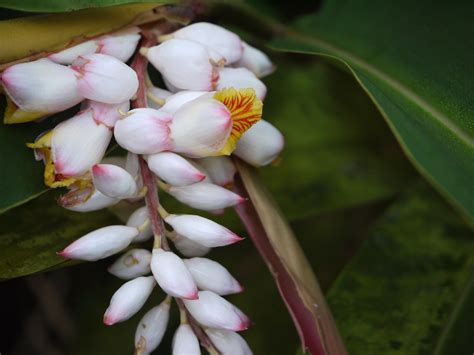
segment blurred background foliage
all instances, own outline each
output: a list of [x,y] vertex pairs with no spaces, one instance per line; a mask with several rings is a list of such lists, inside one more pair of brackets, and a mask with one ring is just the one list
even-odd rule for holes
[[[351,37],[349,23],[338,21],[352,5],[336,0],[324,2],[295,1],[277,4],[271,1],[252,0],[247,3],[216,2],[201,18],[227,26],[251,43],[266,50],[278,66],[278,71],[264,80],[270,91],[265,102],[264,116],[285,134],[286,148],[277,164],[262,169],[261,175],[289,220],[322,286],[350,354],[451,354],[472,353],[474,346],[470,330],[474,315],[473,269],[474,265],[474,237],[466,216],[471,215],[470,195],[458,197],[474,189],[470,167],[474,160],[470,148],[456,149],[470,140],[446,132],[446,128],[429,120],[431,114],[410,107],[405,114],[384,110],[384,106],[396,102],[402,111],[406,108],[399,92],[382,98],[375,81],[361,89],[363,70],[356,65],[350,68],[326,56],[325,47],[303,45],[281,34],[282,26],[293,23],[337,43],[342,33],[355,54],[367,50],[371,37],[361,40],[357,32]],[[102,316],[111,296],[122,282],[106,273],[111,260],[62,268],[74,264],[57,257],[54,253],[87,231],[118,221],[123,208],[84,215],[63,210],[53,202],[58,192],[45,192],[41,182],[42,166],[23,145],[47,127],[65,118],[68,114],[56,116],[42,123],[16,126],[0,126],[2,173],[0,185],[1,202],[0,233],[0,308],[3,333],[0,339],[0,352],[10,354],[128,354],[132,352],[134,329],[143,312],[164,297],[156,289],[144,310],[127,322],[111,327],[102,325]],[[298,337],[269,272],[248,238],[233,247],[213,249],[211,257],[223,262],[247,288],[245,292],[230,298],[252,318],[254,324],[244,335],[256,354],[295,354],[299,347]],[[455,121],[471,118],[472,102],[459,98],[458,76],[453,76],[440,87],[450,94],[442,97],[439,91],[424,97]],[[366,19],[380,26],[372,9],[386,6],[416,16],[424,5],[410,6],[407,1],[376,4],[365,1],[352,3]],[[65,11],[74,3],[66,0],[12,2],[1,0],[0,5],[26,11]],[[232,210],[217,219],[245,236],[244,230]],[[409,16],[403,20],[397,16],[383,35],[387,41],[398,28],[414,20]],[[173,327],[169,328],[165,341],[155,353],[168,355]],[[434,23],[443,8],[424,7],[423,22],[432,15]],[[435,71],[425,71],[413,88],[436,79]],[[102,0],[74,2],[79,8],[110,4]],[[168,210],[183,211],[179,204],[167,197],[163,201]],[[458,71],[466,70],[462,63],[474,54],[466,51],[459,55]],[[433,182],[459,209],[454,209],[426,180]],[[1,10],[2,18],[25,16],[24,12]],[[458,30],[464,26],[447,23],[442,31]],[[452,61],[438,65],[437,70],[453,67]],[[375,49],[371,48],[369,59],[379,60]],[[415,126],[396,129],[405,122],[416,122]],[[334,26],[335,30],[319,28],[319,17],[326,27]],[[323,56],[289,52],[321,52]],[[407,72],[413,69],[408,60],[403,63]],[[404,33],[397,39],[403,44],[408,35]],[[464,82],[472,78],[472,71],[465,73]],[[374,31],[368,24],[361,27],[370,33]],[[461,164],[466,157],[473,159],[468,165]],[[467,14],[459,22],[469,23]],[[427,135],[416,144],[416,136]],[[432,58],[418,57],[421,63]],[[428,48],[435,42],[426,40]]]

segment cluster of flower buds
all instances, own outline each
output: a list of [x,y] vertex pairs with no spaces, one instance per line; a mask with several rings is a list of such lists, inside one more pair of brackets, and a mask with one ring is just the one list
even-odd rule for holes
[[[85,212],[102,209],[124,201],[139,202],[157,186],[182,203],[199,210],[221,213],[223,209],[242,203],[244,199],[231,190],[236,169],[229,155],[233,154],[254,166],[268,165],[280,154],[284,143],[282,134],[268,122],[261,119],[263,102],[267,89],[259,78],[273,72],[274,66],[264,53],[242,41],[236,34],[210,23],[197,23],[157,37],[158,45],[147,48],[136,48],[141,37],[140,29],[134,28],[96,38],[38,60],[11,66],[2,73],[1,80],[9,101],[5,123],[20,123],[42,118],[81,103],[79,112],[27,145],[34,150],[36,159],[44,162],[44,182],[50,187],[64,187],[69,190],[58,200],[62,206],[72,211]],[[243,239],[220,224],[198,215],[169,213],[160,205],[154,207],[150,199],[159,198],[146,196],[147,205],[132,211],[125,225],[107,226],[91,232],[66,247],[58,255],[70,259],[94,261],[124,252],[107,270],[125,282],[112,297],[103,319],[105,324],[110,325],[127,320],[139,311],[157,284],[167,295],[164,301],[147,312],[140,321],[135,334],[136,354],[148,354],[158,347],[167,327],[171,301],[174,297],[180,309],[181,323],[174,335],[172,354],[191,355],[201,353],[199,342],[211,344],[211,350],[230,355],[251,354],[249,347],[238,333],[250,325],[249,317],[222,296],[238,293],[244,289],[223,265],[204,257],[211,249],[235,243]],[[139,77],[147,78],[147,73],[138,74],[125,63],[133,54],[144,57],[160,72],[168,90],[155,87],[150,83],[139,83]],[[149,106],[130,109],[130,100],[135,100],[139,85],[145,85]],[[128,152],[125,157],[104,157],[112,139]],[[133,244],[146,241],[153,238],[154,242],[151,251]],[[146,180],[144,168],[153,178]],[[157,232],[156,224],[164,226]]]

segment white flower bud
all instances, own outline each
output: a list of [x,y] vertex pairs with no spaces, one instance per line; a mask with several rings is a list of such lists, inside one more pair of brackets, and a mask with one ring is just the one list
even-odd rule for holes
[[204,330],[212,342],[220,352],[224,355],[251,355],[253,354],[251,350],[245,340],[237,333],[232,331],[219,329],[213,329],[209,328]]
[[150,239],[153,234],[152,229],[151,223],[149,219],[148,209],[147,206],[143,206],[134,211],[129,217],[126,224],[128,226],[139,228],[140,231],[138,235],[134,238],[133,242],[141,242]]
[[99,53],[111,56],[116,58],[123,62],[127,62],[133,54],[141,37],[139,33],[140,29],[137,27],[134,27],[100,37],[96,41],[99,47]]
[[48,56],[49,59],[57,63],[62,64],[69,65],[80,56],[95,53],[98,51],[99,47],[95,40],[91,40],[84,42],[56,53],[54,53]]
[[105,153],[112,136],[110,129],[104,125],[96,123],[93,118],[91,110],[86,110],[71,118],[62,122],[54,128],[51,141],[51,149],[55,172],[64,176],[77,176],[85,174],[95,164],[100,162]]
[[225,227],[209,219],[196,215],[189,215],[185,214],[181,215],[170,214],[165,219],[166,223],[172,226],[176,233],[185,237],[199,244],[209,247],[219,247],[235,243],[243,239]]
[[239,283],[224,266],[212,260],[205,258],[201,258],[195,257],[184,261],[187,267],[194,279],[199,289],[211,291],[219,295],[226,295],[238,293],[243,291],[243,287]]
[[152,276],[146,277],[142,276],[127,282],[120,287],[114,294],[111,299],[110,304],[105,313],[103,320],[104,324],[110,325],[127,320],[140,310],[147,300],[156,284],[155,280]]
[[233,153],[240,158],[252,165],[257,167],[270,164],[280,153],[284,146],[284,138],[280,131],[267,121],[261,120],[247,130],[237,143],[237,147]]
[[234,180],[234,176],[236,172],[236,169],[232,161],[229,157],[223,156],[219,156],[215,157],[209,157],[198,160],[198,163],[204,167],[207,172],[208,172],[213,183],[221,186],[225,186],[231,184]]
[[169,188],[169,193],[179,201],[194,208],[207,211],[211,211],[233,206],[244,202],[246,199],[220,186],[203,182],[201,182],[186,186],[173,186]]
[[124,169],[118,166],[110,164],[96,164],[91,169],[93,181],[95,188],[104,194],[108,196],[123,199],[131,198],[137,195],[138,191],[137,185],[133,177]]
[[219,78],[216,89],[218,90],[222,90],[226,88],[244,89],[249,88],[253,88],[257,97],[262,100],[264,99],[266,95],[267,89],[264,83],[257,78],[251,71],[245,68],[229,68],[225,67],[219,69]]
[[208,95],[213,96],[213,92],[201,91],[181,91],[166,98],[165,103],[162,107],[162,110],[173,114],[186,103],[198,98],[204,95]]
[[167,328],[169,318],[170,304],[168,300],[165,300],[159,305],[149,310],[140,321],[137,327],[135,335],[135,348],[141,350],[143,354],[149,354],[158,347]]
[[201,90],[208,91],[213,90],[217,79],[217,72],[211,63],[210,59],[210,55],[207,49],[197,42],[180,39],[172,39],[150,48],[146,51],[146,55],[151,64],[156,67],[167,80],[171,84],[177,88],[184,90]]
[[236,67],[243,67],[253,72],[256,76],[260,78],[270,74],[274,72],[276,68],[267,55],[258,49],[251,46],[244,42],[243,43],[244,50],[242,57],[233,65]]
[[101,54],[89,54],[77,58],[70,67],[77,72],[77,81],[79,93],[84,97],[92,100],[110,104],[118,104],[131,99],[135,94],[138,88],[138,79],[135,71],[117,59],[113,57]]
[[213,155],[218,155],[228,140],[232,127],[232,120],[231,113],[224,104],[212,98],[202,97],[191,101],[185,104],[175,113],[170,125],[171,131],[170,137],[173,144],[173,151],[197,158]]
[[192,184],[201,181],[207,176],[194,167],[189,161],[175,153],[167,152],[162,152],[150,155],[147,158],[148,165],[155,175],[156,175],[161,179],[172,185],[179,186]]
[[197,287],[190,273],[186,267],[182,259],[172,252],[163,250],[164,249],[154,249],[153,251],[151,263],[151,269],[154,276],[159,285],[165,292],[171,296],[186,299],[196,299],[198,295]]
[[126,280],[134,279],[134,278],[148,274],[151,271],[150,266],[151,256],[151,252],[147,250],[143,249],[131,249],[118,258],[108,269],[109,273],[119,278]]
[[114,225],[101,228],[91,232],[78,239],[68,246],[62,251],[58,253],[58,255],[71,259],[94,261],[105,258],[118,252],[126,248],[138,233],[137,228],[119,225]]
[[188,324],[181,324],[178,328],[174,335],[172,345],[172,355],[199,355],[201,354],[199,342],[190,325]]
[[8,95],[21,110],[33,112],[53,113],[65,110],[81,102],[83,99],[78,90],[75,73],[72,69],[53,62],[48,59],[44,58],[35,61],[13,65],[5,70],[1,75],[1,79],[5,90]]
[[223,55],[226,60],[226,64],[230,64],[240,59],[243,51],[242,42],[238,36],[234,33],[229,31],[222,27],[209,23],[201,22],[199,23],[195,23],[182,28],[171,34],[172,38],[177,38],[195,41],[218,52]]
[[195,300],[183,300],[187,309],[194,318],[201,324],[206,327],[238,331],[246,330],[250,324],[249,318],[235,306],[220,296],[210,291],[199,291],[199,298]]
[[118,121],[115,126],[114,133],[115,138],[118,144],[127,150],[136,154],[152,154],[160,152],[164,150],[168,150],[170,146],[170,132],[169,123],[173,117],[170,114],[160,110],[156,110],[148,108],[138,108],[130,111],[126,117]]
[[87,212],[99,210],[116,204],[121,200],[114,198],[112,198],[103,194],[99,191],[95,189],[90,197],[88,191],[80,190],[74,190],[67,193],[59,198],[58,203],[64,208],[72,211],[81,212]]
[[107,104],[100,102],[88,100],[84,100],[81,106],[81,110],[90,109],[92,110],[94,120],[98,123],[100,123],[110,128],[113,128],[116,122],[122,117],[122,113],[128,112],[130,107],[130,103],[128,100],[122,103],[116,104]]
[[172,239],[175,247],[181,254],[187,257],[197,257],[206,255],[210,251],[210,247],[206,247],[187,238],[183,236],[179,235],[175,235]]

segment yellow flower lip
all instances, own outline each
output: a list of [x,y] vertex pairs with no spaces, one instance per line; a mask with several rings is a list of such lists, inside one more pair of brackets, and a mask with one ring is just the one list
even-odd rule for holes
[[262,116],[263,106],[263,102],[259,99],[256,96],[255,90],[251,88],[243,89],[229,88],[219,91],[214,94],[213,98],[223,103],[230,111],[232,119],[232,129],[229,137],[225,145],[220,152],[223,155],[230,155],[236,147],[237,142],[240,138],[249,128],[260,120]]

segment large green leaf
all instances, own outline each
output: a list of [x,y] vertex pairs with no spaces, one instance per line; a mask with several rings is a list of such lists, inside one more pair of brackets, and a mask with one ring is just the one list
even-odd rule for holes
[[460,354],[472,352],[472,334],[466,330],[474,320],[472,310],[474,299],[473,285],[474,255],[474,233],[426,184],[410,190],[391,207],[374,226],[371,234],[353,260],[345,269],[330,290],[328,299],[350,354]]
[[273,42],[273,47],[281,50],[317,54],[329,59],[339,61],[347,66],[384,116],[408,156],[419,170],[437,187],[472,219],[474,218],[474,137],[473,121],[474,107],[472,62],[474,58],[471,41],[474,34],[474,3],[466,1],[442,2],[402,0],[394,2],[328,0],[323,5],[321,13],[306,16],[295,22],[293,27],[282,31]]

